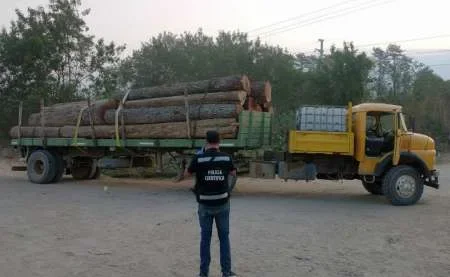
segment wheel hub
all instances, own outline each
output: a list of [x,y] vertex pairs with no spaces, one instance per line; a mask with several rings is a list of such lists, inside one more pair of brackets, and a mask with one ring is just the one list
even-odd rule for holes
[[40,175],[42,175],[44,171],[44,164],[41,160],[37,160],[34,165],[34,171]]
[[411,176],[402,176],[397,180],[396,185],[396,189],[398,193],[399,196],[403,198],[409,198],[413,196],[416,190],[416,180]]

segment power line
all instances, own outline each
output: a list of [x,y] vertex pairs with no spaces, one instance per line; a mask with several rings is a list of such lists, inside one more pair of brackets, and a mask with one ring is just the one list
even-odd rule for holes
[[[316,23],[343,16],[352,13],[370,8],[382,5],[396,0],[389,0],[385,1],[373,3],[375,1],[368,1],[361,5],[351,8],[341,9],[336,12],[341,12],[333,15],[326,14],[319,16],[315,18],[310,19],[293,24],[278,28],[274,30],[262,33],[257,36],[261,35],[265,37],[271,36],[289,31]],[[370,4],[371,5],[363,6],[366,4]]]
[[439,55],[444,55],[450,53],[450,49],[448,50],[444,50],[426,51],[422,51],[418,52],[405,50],[405,52],[408,54],[406,55],[411,55],[420,57],[424,56]]
[[296,20],[306,16],[314,14],[331,9],[339,6],[344,5],[351,2],[360,1],[358,0],[349,0],[341,2],[340,2],[336,4],[323,8],[306,13],[302,14],[298,16],[292,17],[285,20],[280,21],[267,25],[260,27],[247,31],[247,33],[251,33],[257,31],[281,24]]
[[450,63],[446,63],[448,64],[441,64],[427,65],[425,63],[426,66],[431,67],[437,67],[446,66],[450,66]]
[[424,37],[410,39],[394,41],[389,41],[374,43],[366,44],[357,46],[360,48],[368,47],[372,46],[388,44],[395,43],[399,43],[410,42],[426,40],[440,38],[446,37],[450,37],[450,34],[442,34],[444,35],[440,35]]
[[[327,16],[335,14],[336,12],[340,12],[367,4],[373,1],[366,1],[362,3],[358,3],[356,6],[346,7],[345,8],[332,11],[310,18],[309,18],[283,26],[270,30],[261,32],[253,36],[261,36],[270,35],[270,33],[276,33],[283,30],[284,29],[303,24],[309,23]],[[380,0],[376,0],[374,1],[378,1]]]
[[[443,54],[450,53],[450,49],[421,50],[407,49],[402,49],[407,55],[422,56],[430,55]],[[450,35],[438,35],[440,36],[436,36],[420,38],[410,39],[397,41],[385,42],[388,43],[395,43],[411,41],[415,41],[431,39],[443,37],[450,37]],[[374,44],[358,45],[354,45],[357,50],[365,47],[378,45],[384,43],[372,43]],[[315,53],[316,51],[300,51],[298,52],[306,55]],[[365,50],[360,50],[363,52],[368,52]]]

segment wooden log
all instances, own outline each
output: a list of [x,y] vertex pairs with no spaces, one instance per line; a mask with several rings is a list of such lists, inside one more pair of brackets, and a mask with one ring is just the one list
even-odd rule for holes
[[[172,106],[168,107],[144,108],[125,109],[122,111],[124,118],[125,125],[136,124],[146,124],[170,122],[180,122],[186,120],[186,110],[185,106]],[[190,105],[189,110],[189,118],[193,120],[223,118],[230,118],[237,117],[238,115],[243,109],[240,104],[206,104],[204,105]],[[115,110],[108,110],[105,114],[105,120],[106,124],[114,124],[115,120]]]
[[[25,126],[27,127],[22,127],[20,128],[21,132],[21,138],[28,137],[34,138],[43,136],[44,137],[59,137],[59,127],[45,127],[43,128],[39,126]],[[10,129],[9,136],[12,138],[18,138],[19,126],[15,126]]]
[[259,112],[263,112],[263,109],[261,105],[257,104],[256,104],[252,110],[255,111]]
[[[247,92],[243,91],[233,91],[229,92],[221,92],[202,94],[196,94],[188,96],[188,102],[190,105],[197,104],[231,104],[233,103],[243,105],[246,99]],[[183,96],[173,96],[171,97],[156,98],[126,101],[124,107],[127,108],[159,107],[172,106],[180,106],[184,105],[185,97]]]
[[[190,94],[199,94],[207,92],[233,91],[242,90],[250,93],[251,87],[248,77],[244,75],[236,75],[232,76],[220,77],[206,80],[178,83],[171,85],[165,85],[152,87],[133,89],[130,91],[127,99],[130,100],[146,99],[151,98],[158,98],[183,95],[186,90]],[[117,100],[121,100],[126,93],[122,93],[113,97]]]
[[250,96],[252,96],[255,100],[257,104],[263,105],[266,103],[272,102],[272,91],[270,82],[266,81],[256,81],[251,83],[251,91]]
[[274,113],[274,111],[272,103],[270,102],[271,103],[267,103],[263,105],[263,111],[265,112]]
[[[60,127],[66,125],[76,125],[80,111],[85,107],[87,107],[87,101],[77,101],[79,102],[62,103],[47,107],[45,107],[43,112],[45,121],[45,126],[54,127]],[[92,103],[91,106],[91,114],[94,118],[93,119],[95,125],[105,124],[104,120],[103,120],[105,112],[110,109],[114,109],[118,107],[118,102],[114,100],[100,100]],[[40,126],[40,113],[30,114],[28,121],[28,126]],[[89,114],[87,108],[83,113],[80,125],[90,125]]]
[[[188,131],[186,127],[186,122],[172,122],[170,123],[147,124],[131,125],[126,125],[125,130],[126,138],[130,139],[147,138],[188,138]],[[192,138],[204,138],[208,130],[214,130],[218,131],[222,138],[232,138],[236,137],[238,124],[234,118],[219,118],[217,119],[211,119],[195,121],[191,121],[190,128],[190,133]],[[115,134],[115,127],[111,125],[103,125],[94,127],[95,129],[97,138],[114,138]],[[75,130],[75,126],[65,126],[60,129],[60,133],[62,137],[70,138],[73,137]],[[89,126],[81,126],[78,131],[78,136],[81,138],[90,138],[91,131]],[[123,127],[121,127],[121,132]]]

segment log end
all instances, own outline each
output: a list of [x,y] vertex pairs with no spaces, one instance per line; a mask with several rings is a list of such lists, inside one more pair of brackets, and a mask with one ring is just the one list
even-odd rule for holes
[[250,95],[251,91],[251,83],[248,77],[249,76],[244,75],[241,77],[241,81],[242,89],[247,92],[247,95]]
[[264,87],[265,103],[269,103],[272,102],[272,87],[269,81],[266,81],[264,85]]

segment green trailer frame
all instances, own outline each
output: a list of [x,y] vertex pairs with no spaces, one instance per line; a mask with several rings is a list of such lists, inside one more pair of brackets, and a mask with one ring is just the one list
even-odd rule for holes
[[[148,148],[164,150],[165,149],[192,149],[202,147],[205,143],[204,139],[122,139],[97,139],[75,138],[25,138],[11,139],[10,145],[18,147],[49,147],[56,148],[60,147],[91,148]],[[221,148],[229,148],[243,150],[257,149],[270,147],[272,142],[272,113],[265,112],[243,111],[239,115],[239,131],[236,139],[224,139],[221,143]]]

